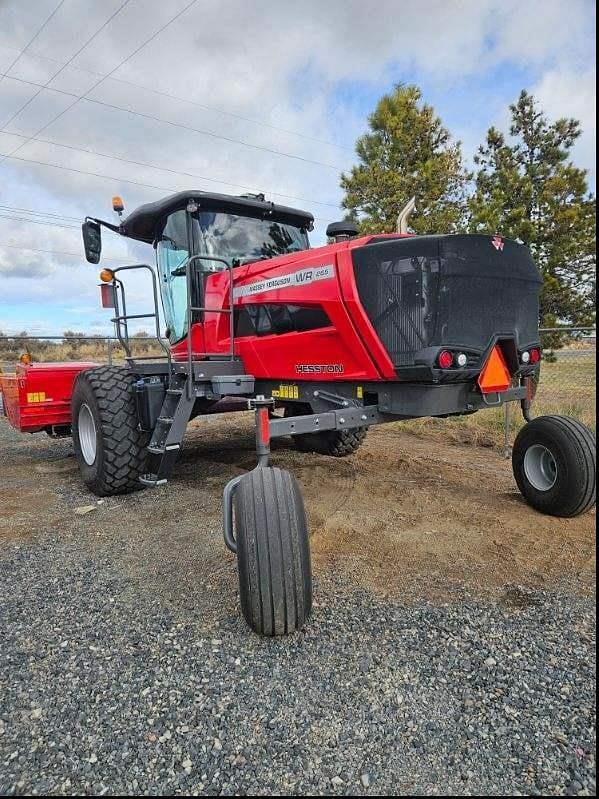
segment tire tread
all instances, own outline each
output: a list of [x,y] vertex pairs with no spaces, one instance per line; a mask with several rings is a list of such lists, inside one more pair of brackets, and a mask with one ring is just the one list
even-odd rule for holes
[[288,472],[272,467],[254,469],[241,481],[234,497],[238,547],[240,597],[243,614],[250,627],[260,634],[270,636],[287,634],[300,629],[310,613],[311,601],[311,581],[308,536],[302,499],[294,477]]
[[303,434],[293,436],[295,447],[302,452],[313,452],[334,457],[346,457],[356,452],[366,437],[367,431],[366,426],[349,430],[334,430]]
[[129,493],[143,487],[138,480],[144,470],[147,457],[146,447],[148,442],[149,434],[138,429],[133,387],[135,377],[127,368],[111,366],[100,366],[80,373],[76,380],[73,391],[74,398],[81,385],[86,384],[92,392],[98,408],[103,442],[103,468],[101,474],[91,487],[97,494],[105,496]]
[[[583,423],[573,418],[556,415],[550,415],[535,418],[524,427],[517,436],[513,452],[513,464],[515,477],[519,487],[526,500],[534,507],[543,512],[560,517],[572,517],[580,515],[591,509],[596,503],[596,441],[594,433]],[[571,475],[567,475],[568,481],[554,496],[545,498],[533,488],[529,486],[523,468],[523,458],[532,436],[553,438],[560,447],[566,447],[571,458],[575,458],[576,468],[576,481]]]

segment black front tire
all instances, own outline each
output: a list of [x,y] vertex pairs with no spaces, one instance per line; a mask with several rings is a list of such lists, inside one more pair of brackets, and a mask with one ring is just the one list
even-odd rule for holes
[[[127,368],[108,366],[104,366],[80,372],[75,382],[71,402],[73,444],[82,479],[90,490],[99,497],[129,493],[144,487],[138,480],[145,470],[149,433],[139,431],[133,388],[135,377]],[[95,431],[95,457],[91,458],[89,439],[86,449],[85,436],[79,428],[79,421],[87,417],[87,430],[93,429],[88,417],[93,420]],[[83,405],[87,409],[81,414]]]
[[241,608],[247,623],[256,633],[267,636],[284,635],[301,629],[311,612],[312,598],[312,585],[308,530],[303,502],[296,480],[289,472],[272,467],[258,467],[244,477],[236,488],[234,503]]
[[560,416],[544,416],[534,419],[523,427],[515,441],[512,458],[513,471],[518,487],[529,505],[543,513],[558,517],[575,517],[591,509],[596,504],[596,442],[594,433],[582,423],[572,418]]

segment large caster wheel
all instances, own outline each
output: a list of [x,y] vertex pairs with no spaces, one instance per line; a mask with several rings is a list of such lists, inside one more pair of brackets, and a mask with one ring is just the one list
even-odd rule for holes
[[591,509],[596,503],[596,443],[594,433],[576,419],[559,416],[545,416],[531,420],[520,432],[515,442],[512,460],[515,479],[521,492],[528,503],[539,512],[559,517],[575,517]]
[[308,532],[303,502],[296,480],[289,472],[270,467],[258,467],[243,477],[235,489],[234,506],[241,608],[248,625],[258,634],[270,636],[287,634],[300,629],[310,614],[312,601],[312,586]]

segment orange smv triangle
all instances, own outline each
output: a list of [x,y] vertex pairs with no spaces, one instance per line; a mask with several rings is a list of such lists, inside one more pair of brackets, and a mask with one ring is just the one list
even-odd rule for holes
[[478,379],[478,383],[482,393],[486,394],[506,391],[509,387],[511,383],[511,375],[500,347],[497,344],[493,349]]

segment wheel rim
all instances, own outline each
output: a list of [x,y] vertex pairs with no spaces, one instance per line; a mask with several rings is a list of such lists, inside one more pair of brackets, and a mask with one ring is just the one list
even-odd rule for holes
[[79,410],[78,419],[78,434],[81,451],[86,464],[91,466],[95,462],[97,447],[95,422],[92,413],[87,404],[82,404]]
[[526,452],[524,460],[524,468],[525,474],[528,480],[534,488],[540,491],[548,491],[555,485],[557,478],[557,465],[554,457],[550,450],[541,444],[537,444],[530,447]]

